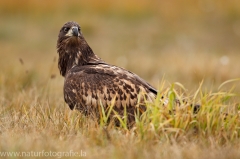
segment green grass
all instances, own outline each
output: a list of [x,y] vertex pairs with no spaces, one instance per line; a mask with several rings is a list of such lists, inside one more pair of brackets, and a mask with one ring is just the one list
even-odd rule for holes
[[[6,101],[1,101],[2,106],[0,110],[1,152],[32,152],[50,151],[57,152],[61,156],[60,152],[79,152],[83,151],[87,155],[83,158],[93,158],[97,156],[111,158],[145,158],[150,156],[153,158],[208,158],[210,154],[214,158],[238,158],[240,154],[237,150],[239,146],[240,123],[239,104],[239,96],[231,92],[225,92],[221,91],[215,92],[203,92],[201,87],[194,93],[194,97],[189,97],[182,87],[179,83],[171,86],[164,85],[164,80],[161,86],[165,90],[158,90],[169,96],[171,104],[171,96],[174,96],[181,100],[187,98],[188,103],[182,102],[180,106],[174,105],[163,106],[159,99],[161,93],[155,102],[146,104],[147,110],[142,115],[136,114],[136,124],[131,128],[127,128],[126,122],[120,118],[117,119],[122,121],[119,128],[111,124],[105,124],[109,115],[108,111],[103,112],[102,121],[100,124],[95,120],[86,117],[75,110],[72,112],[64,102],[55,96],[50,94],[51,81],[49,79],[48,84],[42,88],[33,86],[22,88],[18,95],[14,99]],[[196,114],[192,113],[192,108],[189,103],[197,103],[201,104],[201,110]],[[73,156],[65,158],[75,158]],[[183,92],[179,95],[177,92]],[[113,111],[113,107],[109,112]],[[182,91],[175,91],[177,89]]]
[[[188,0],[172,1],[146,1],[124,0],[120,2],[105,0],[97,2],[93,0],[86,1],[51,1],[42,3],[38,1],[0,1],[0,87],[0,152],[55,152],[55,158],[60,158],[63,153],[78,152],[87,155],[81,158],[178,158],[195,159],[214,158],[219,159],[240,157],[239,146],[240,127],[239,116],[240,107],[239,102],[240,89],[239,85],[240,51],[239,43],[240,37],[239,23],[240,11],[238,1],[224,1],[200,2]],[[71,111],[64,102],[62,89],[64,79],[58,74],[56,44],[58,32],[62,25],[68,20],[74,20],[80,23],[84,35],[87,41],[97,55],[109,63],[123,67],[138,74],[159,90],[159,96],[163,94],[170,99],[170,105],[163,107],[159,100],[146,104],[147,110],[142,115],[136,114],[136,125],[130,129],[126,125],[126,118],[120,120],[120,127],[106,124],[108,116],[108,111],[102,111],[102,116],[100,124],[96,121],[81,114],[77,110]],[[190,103],[198,103],[202,105],[200,111],[193,115]],[[187,100],[188,103],[180,102],[182,106],[176,106],[172,100],[175,98]],[[23,156],[13,157],[0,157],[1,158],[26,158]],[[46,158],[43,156],[32,156],[28,158]],[[61,158],[78,158],[73,156]]]

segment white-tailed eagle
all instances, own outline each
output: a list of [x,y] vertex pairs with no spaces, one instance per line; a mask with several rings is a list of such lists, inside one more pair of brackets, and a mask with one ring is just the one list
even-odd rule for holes
[[157,90],[144,80],[137,75],[123,68],[108,64],[97,56],[90,47],[83,36],[79,24],[71,21],[64,24],[59,33],[57,44],[57,51],[59,55],[58,65],[61,75],[65,77],[64,86],[64,99],[71,109],[75,108],[85,114],[92,114],[98,117],[102,106],[106,109],[111,105],[111,101],[115,101],[113,109],[119,114],[123,115],[125,107],[127,112],[129,122],[134,122],[134,114],[137,108],[141,111],[145,110],[144,104],[138,104],[144,102],[144,100],[152,101],[156,98]]

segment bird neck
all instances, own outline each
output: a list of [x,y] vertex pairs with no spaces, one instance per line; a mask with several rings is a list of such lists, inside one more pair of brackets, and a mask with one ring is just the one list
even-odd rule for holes
[[75,66],[80,66],[87,65],[90,61],[91,63],[94,62],[101,61],[101,59],[96,56],[90,47],[87,43],[82,43],[84,44],[73,46],[75,45],[70,45],[63,47],[60,46],[58,49],[59,57],[58,65],[60,72],[61,75],[65,77],[66,73],[72,68]]

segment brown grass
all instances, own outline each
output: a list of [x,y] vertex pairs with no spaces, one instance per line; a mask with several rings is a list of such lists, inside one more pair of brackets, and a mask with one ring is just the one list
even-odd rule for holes
[[[240,1],[192,1],[188,0],[172,1],[129,1],[125,0],[120,2],[107,0],[99,1],[58,1],[54,0],[46,2],[38,1],[9,1],[0,1],[0,141],[0,152],[8,152],[41,151],[66,152],[72,150],[76,152],[86,151],[87,156],[83,158],[205,158],[239,158],[239,120],[238,107],[240,87],[239,80],[225,84],[221,89],[217,89],[224,81],[240,77],[239,71],[240,65],[239,61],[240,21]],[[63,23],[70,20],[74,20],[80,23],[84,36],[96,54],[109,63],[124,67],[138,74],[154,86],[164,91],[171,87],[171,83],[178,82],[183,84],[187,90],[183,90],[179,87],[175,87],[179,94],[189,96],[192,100],[203,79],[203,83],[195,101],[205,105],[203,110],[196,119],[192,118],[186,122],[182,116],[177,119],[167,116],[160,116],[158,124],[164,127],[154,127],[147,119],[144,126],[138,125],[134,129],[128,130],[121,128],[106,127],[99,125],[94,121],[83,116],[76,111],[71,111],[64,102],[62,93],[63,79],[59,74],[57,63],[56,43],[58,32]],[[228,116],[227,120],[222,120],[220,109],[230,112],[232,116]],[[198,133],[194,128],[194,123],[198,123]],[[171,119],[170,126],[166,119]],[[23,156],[11,158],[25,158]],[[64,158],[76,158],[72,156]],[[236,97],[231,97],[234,93]]]

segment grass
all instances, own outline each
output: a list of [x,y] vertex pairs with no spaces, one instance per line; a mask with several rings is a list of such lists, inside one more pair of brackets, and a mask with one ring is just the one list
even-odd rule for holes
[[[110,2],[106,0],[97,2],[93,0],[85,1],[51,1],[43,3],[39,1],[30,1],[18,2],[10,0],[8,1],[0,1],[0,33],[0,152],[26,152],[29,158],[44,158],[42,151],[46,155],[51,152],[55,154],[55,158],[78,158],[70,152],[76,152],[83,158],[187,158],[195,159],[214,158],[240,158],[239,149],[240,145],[239,104],[240,85],[239,78],[239,43],[240,37],[239,23],[240,11],[238,1],[211,1],[213,2],[183,0],[177,1],[134,1]],[[136,125],[131,128],[126,128],[126,121],[122,119],[120,128],[105,124],[108,117],[107,111],[103,117],[100,124],[94,120],[84,116],[77,111],[71,111],[64,102],[62,90],[64,80],[59,74],[57,63],[56,42],[58,32],[63,23],[70,20],[74,20],[80,23],[84,36],[96,54],[109,63],[123,67],[136,73],[145,79],[170,99],[170,104],[166,107],[162,107],[158,100],[152,103],[147,103],[147,110],[142,116],[136,115]],[[201,109],[198,114],[193,114],[190,105],[182,102],[180,107],[171,101],[174,97],[181,99],[187,99],[189,103],[198,103],[202,105]],[[1,156],[0,158],[27,158],[23,156],[5,157]],[[38,152],[40,157],[32,155]]]
[[[136,125],[128,129],[123,121],[120,127],[114,127],[113,125],[99,124],[95,120],[85,117],[77,111],[72,111],[66,106],[62,100],[51,98],[47,95],[43,94],[49,94],[48,89],[44,87],[43,91],[29,87],[22,90],[18,97],[16,97],[9,103],[3,103],[0,110],[1,136],[1,152],[11,151],[14,152],[35,152],[48,151],[57,152],[60,157],[60,152],[82,152],[86,154],[85,158],[94,158],[99,155],[102,158],[145,158],[150,156],[153,158],[207,158],[210,156],[213,158],[238,158],[240,154],[237,150],[239,146],[240,122],[239,105],[233,97],[240,97],[230,92],[202,92],[200,87],[196,93],[197,97],[195,101],[189,100],[189,102],[196,102],[203,104],[200,110],[197,114],[192,113],[192,108],[187,104],[182,103],[181,106],[163,107],[158,99],[153,103],[148,103],[146,112],[140,116],[136,115]],[[183,95],[178,95],[175,89],[175,87],[169,87],[161,91],[170,96],[173,94],[181,100]],[[173,110],[175,109],[174,113],[168,113]],[[64,158],[75,158],[73,156]]]

